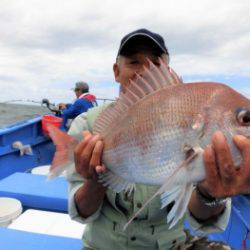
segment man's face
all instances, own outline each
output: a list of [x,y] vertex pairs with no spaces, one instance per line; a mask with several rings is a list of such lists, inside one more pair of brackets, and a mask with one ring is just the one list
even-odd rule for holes
[[[143,66],[149,67],[147,58],[148,59],[153,62],[156,66],[159,66],[160,62],[158,57],[152,53],[148,51],[144,52],[139,52],[128,57],[123,56],[119,56],[119,57],[114,65],[113,69],[114,69],[115,80],[121,84],[122,89],[129,84],[129,79],[131,79],[135,76],[135,72],[136,73],[140,74],[143,70]],[[164,54],[160,57],[167,62],[167,56],[168,55]]]
[[81,94],[81,90],[76,88],[74,91],[77,98],[79,98],[80,95],[81,97],[82,92]]

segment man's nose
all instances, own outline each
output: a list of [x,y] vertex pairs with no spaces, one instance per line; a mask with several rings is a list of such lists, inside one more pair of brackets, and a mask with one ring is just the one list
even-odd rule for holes
[[149,67],[149,63],[150,62],[146,61],[145,62],[144,61],[136,71],[137,74],[141,75],[145,70],[145,68],[149,68],[150,66]]

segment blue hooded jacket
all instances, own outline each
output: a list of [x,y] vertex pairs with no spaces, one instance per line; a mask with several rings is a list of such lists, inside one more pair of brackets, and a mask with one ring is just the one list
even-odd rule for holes
[[98,105],[97,104],[95,96],[88,93],[87,94],[81,97],[81,96],[72,104],[67,104],[66,106],[66,110],[65,108],[62,112],[63,123],[62,121],[61,129],[65,130],[67,129],[66,126],[68,119],[73,119],[79,115],[80,114],[87,111],[90,107],[91,108]]

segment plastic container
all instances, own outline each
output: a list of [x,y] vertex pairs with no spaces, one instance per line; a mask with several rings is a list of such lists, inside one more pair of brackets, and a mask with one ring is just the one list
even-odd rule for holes
[[2,227],[6,227],[22,213],[22,205],[20,201],[16,199],[3,197],[0,197],[0,226]]
[[[15,221],[8,226],[8,228],[35,233],[42,234],[53,235],[81,239],[85,227],[82,223],[71,220],[68,214],[56,212],[36,210],[32,209],[28,209],[18,217]],[[68,247],[63,249],[69,249]]]
[[[49,174],[51,165],[46,165],[42,166],[39,166],[32,169],[31,172],[33,174],[40,175],[44,175],[48,176]],[[63,171],[61,175],[58,176],[60,177],[66,177],[66,171]]]
[[51,165],[43,165],[45,166],[41,166],[33,168],[31,171],[32,174],[44,175],[48,175],[49,174],[50,166]]
[[62,123],[62,118],[51,115],[44,115],[42,118],[42,129],[44,134],[47,135],[48,135],[48,131],[47,127],[48,125],[52,125],[56,127],[60,128],[60,127]]

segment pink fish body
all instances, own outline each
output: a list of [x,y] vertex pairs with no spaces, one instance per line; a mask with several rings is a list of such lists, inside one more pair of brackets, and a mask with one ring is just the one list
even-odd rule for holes
[[240,134],[250,137],[250,101],[246,98],[227,86],[219,83],[206,83],[172,84],[173,77],[164,63],[158,68],[151,63],[149,68],[141,76],[137,76],[131,83],[117,101],[106,108],[97,119],[94,125],[94,132],[102,135],[104,143],[103,160],[109,171],[100,177],[102,182],[117,192],[132,189],[135,183],[161,186],[156,194],[161,195],[163,208],[175,199],[175,203],[167,219],[173,227],[185,212],[193,189],[194,184],[204,179],[205,175],[202,157],[203,148],[210,143],[212,134],[217,130],[221,130],[227,138],[231,148],[235,162],[239,163],[241,159],[240,154],[232,142],[233,135]]
[[[116,122],[111,122],[109,126],[102,130],[96,130],[103,135],[105,145],[103,157],[104,163],[108,166],[110,170],[123,178],[132,182],[157,185],[162,185],[164,181],[185,160],[188,151],[195,147],[203,148],[210,143],[212,134],[217,130],[221,130],[231,142],[233,134],[237,134],[250,135],[250,123],[244,124],[247,126],[241,126],[237,119],[237,110],[241,107],[250,110],[250,101],[225,85],[217,83],[191,83],[176,86],[172,86],[164,88],[157,92],[142,99],[126,110],[113,118]],[[204,179],[204,171],[201,166],[195,172],[201,171],[200,178],[193,180],[195,182]],[[116,108],[117,104],[113,104],[110,108],[112,113]],[[101,116],[105,116],[105,112],[109,113],[109,107]],[[192,172],[192,167],[185,170]],[[183,176],[186,180],[188,176]]]

